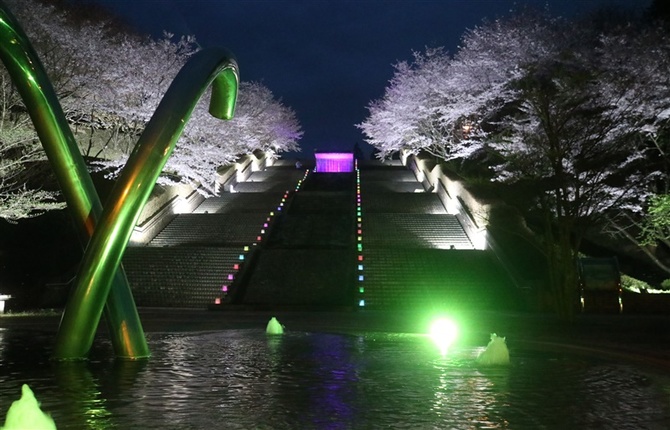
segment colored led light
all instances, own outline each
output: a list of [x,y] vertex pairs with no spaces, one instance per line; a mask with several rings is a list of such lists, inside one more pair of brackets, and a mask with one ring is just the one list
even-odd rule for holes
[[222,292],[226,292],[228,291],[228,287],[227,285],[223,285],[221,289]]
[[364,293],[365,291],[364,287],[360,286],[362,287],[359,287],[359,293]]
[[359,303],[359,307],[364,307],[365,305],[365,300],[360,300]]
[[233,265],[233,269],[235,270],[239,270],[240,266],[238,263],[236,263]]
[[363,270],[363,265],[361,264],[358,265],[358,270],[361,271]]
[[364,275],[359,275],[358,277],[358,281],[364,281]]

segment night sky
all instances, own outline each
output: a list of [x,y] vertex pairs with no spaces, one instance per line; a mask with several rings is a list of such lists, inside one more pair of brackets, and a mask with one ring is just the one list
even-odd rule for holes
[[484,18],[495,19],[525,5],[542,8],[547,7],[552,14],[570,17],[588,12],[601,6],[614,5],[640,9],[648,7],[652,0],[444,0],[440,1],[402,0],[313,1],[241,0],[90,0],[108,7],[140,32],[159,35],[165,30],[177,35],[194,34],[202,47],[221,46],[230,49],[238,59],[242,80],[261,82],[286,104],[295,110],[305,133],[300,143],[304,156],[315,150],[351,150],[355,142],[363,143],[363,136],[355,126],[366,118],[368,102],[382,96],[393,71],[392,65],[400,61],[411,60],[413,51],[421,51],[426,47],[443,47],[454,54],[465,30],[481,23]]

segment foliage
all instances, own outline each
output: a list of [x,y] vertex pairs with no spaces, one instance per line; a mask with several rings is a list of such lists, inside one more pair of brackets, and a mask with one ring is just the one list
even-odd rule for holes
[[[82,19],[78,14],[35,0],[7,0],[7,4],[22,25],[45,67],[85,157],[101,162],[96,166],[110,168],[112,177],[119,172],[138,138],[175,76],[191,55],[199,49],[193,36],[176,38],[169,33],[157,40],[121,31],[117,24],[107,19]],[[236,119],[230,122],[217,121],[207,114],[206,96],[198,105],[161,179],[163,183],[189,183],[208,195],[213,192],[211,185],[218,167],[235,161],[240,155],[263,149],[272,157],[282,152],[298,150],[297,142],[302,136],[302,131],[293,111],[274,98],[272,92],[260,84],[243,83],[239,98]],[[42,211],[63,206],[54,202],[55,194],[31,188],[40,178],[31,178],[27,167],[44,156],[36,141],[22,102],[4,69],[0,73],[0,119],[3,128],[31,138],[7,141],[7,132],[0,136],[0,155],[3,161],[0,179],[0,202],[3,208],[0,217],[15,219],[38,214]],[[4,164],[10,165],[16,170],[10,177]]]
[[621,279],[621,285],[624,290],[632,291],[639,293],[642,291],[647,291],[651,290],[651,286],[647,283],[641,280],[632,277],[627,275],[622,274]]
[[653,245],[660,241],[666,241],[670,240],[670,194],[654,195],[650,199],[647,211],[648,215],[641,224],[642,230],[640,235],[642,240],[642,245]]

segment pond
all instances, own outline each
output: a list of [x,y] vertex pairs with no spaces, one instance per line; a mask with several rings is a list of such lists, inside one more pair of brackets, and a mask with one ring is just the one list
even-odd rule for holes
[[263,329],[249,328],[207,332],[147,334],[153,355],[150,360],[133,362],[109,358],[111,347],[104,339],[98,340],[88,362],[60,363],[49,360],[52,334],[26,330],[0,329],[0,410],[3,418],[12,401],[19,398],[23,382],[29,384],[45,411],[52,415],[59,429],[418,429],[670,429],[670,377],[633,365],[574,353],[510,348],[511,363],[507,366],[479,367],[474,361],[484,346],[455,345],[443,355],[426,335],[371,332],[354,334],[289,331],[282,336],[268,336]]

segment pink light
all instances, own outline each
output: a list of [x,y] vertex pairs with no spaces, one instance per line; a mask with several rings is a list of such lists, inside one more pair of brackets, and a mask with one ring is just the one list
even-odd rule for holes
[[315,171],[322,173],[330,173],[353,172],[353,153],[315,153],[316,161],[316,166]]
[[240,267],[239,264],[238,265],[237,263],[233,265],[233,269],[235,270],[239,270]]
[[221,298],[217,298],[219,297],[215,298],[214,303],[216,305],[220,305],[221,303]]
[[234,275],[232,274],[228,274],[227,280],[228,279],[230,281],[232,281],[234,279]]
[[227,285],[223,285],[221,289],[222,292],[226,292],[228,291],[228,287]]

